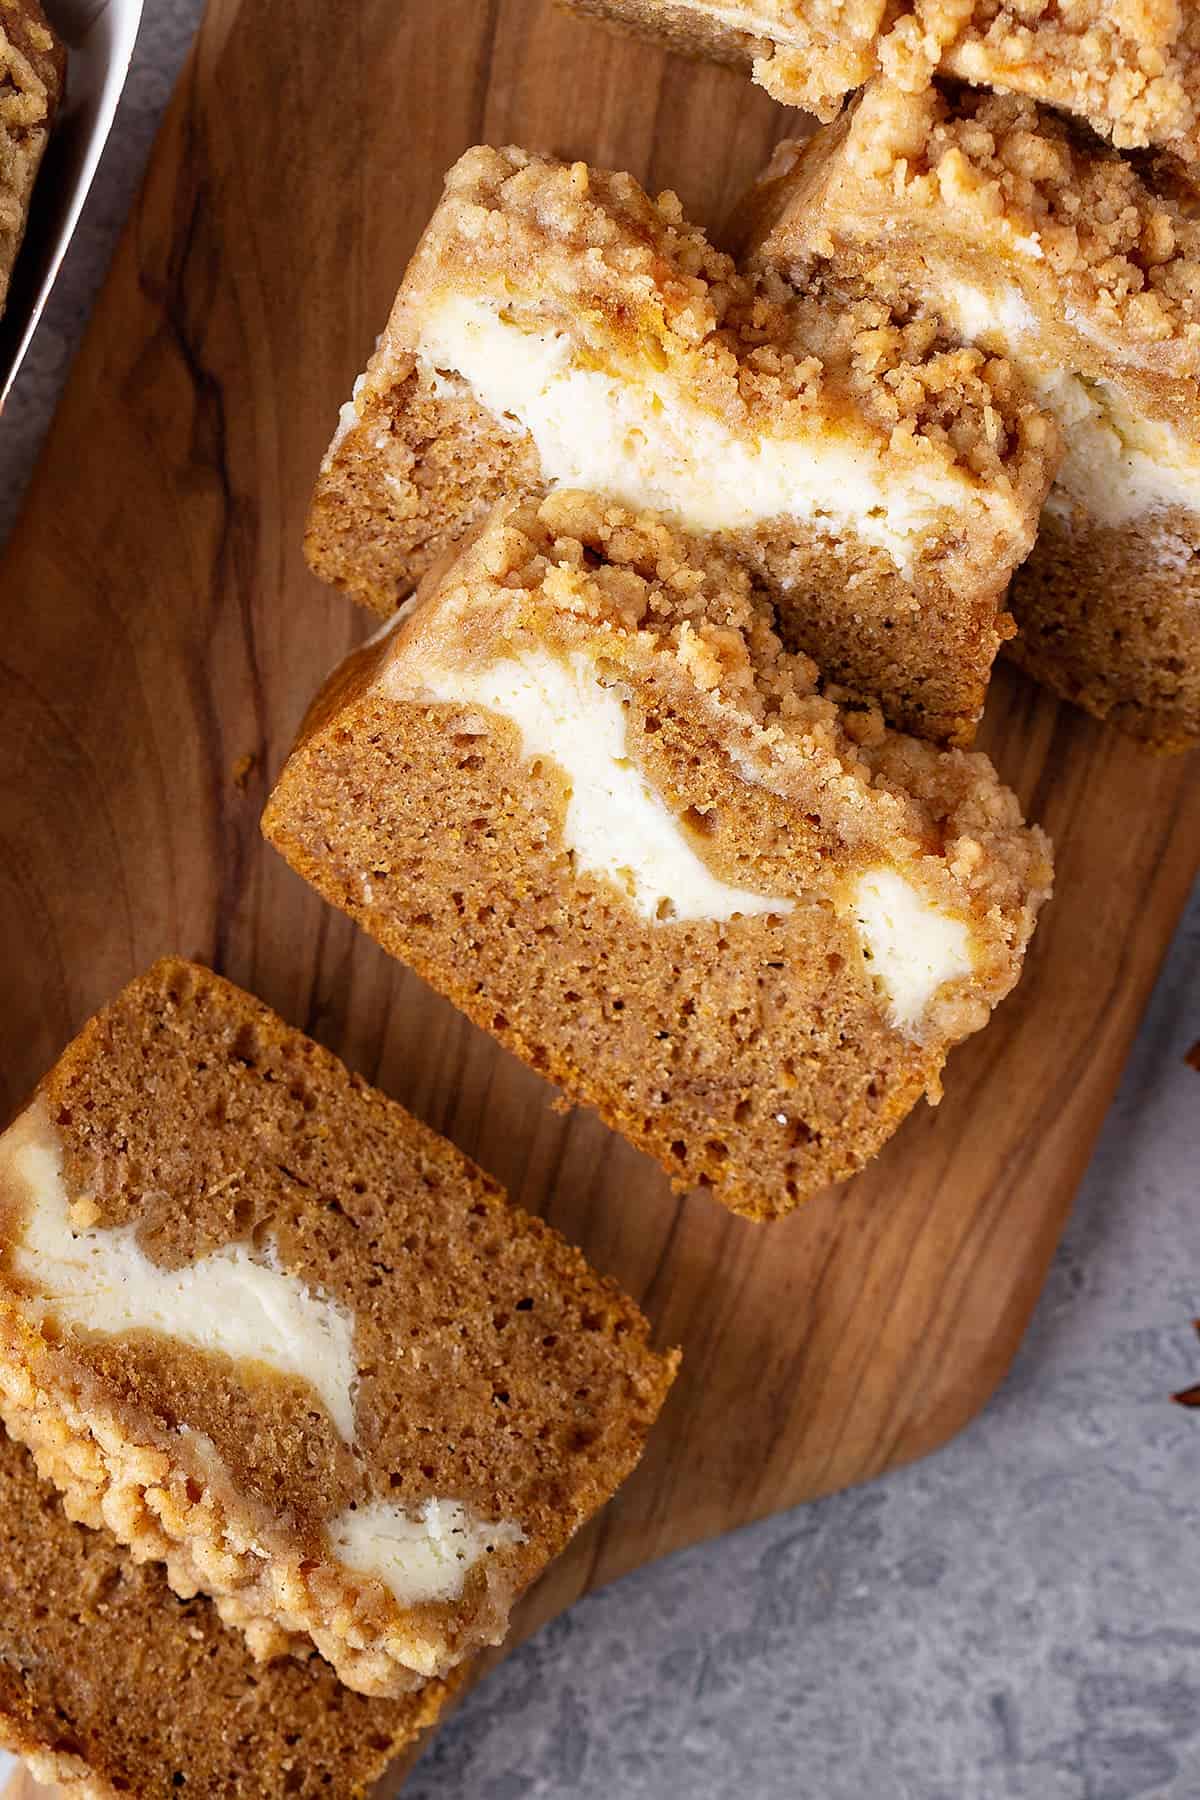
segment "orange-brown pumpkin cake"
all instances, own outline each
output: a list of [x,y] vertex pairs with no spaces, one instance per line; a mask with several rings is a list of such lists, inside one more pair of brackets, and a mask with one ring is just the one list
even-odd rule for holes
[[815,281],[847,294],[878,293],[890,306],[923,308],[964,339],[1009,359],[1062,430],[1065,452],[1032,555],[1017,574],[1008,600],[1020,628],[1009,653],[1055,690],[1159,749],[1184,749],[1200,741],[1200,222],[1169,175],[1128,159],[1031,102],[947,87],[911,97],[878,82],[832,127],[778,154],[747,209],[742,228],[752,259],[797,281]]
[[909,91],[921,91],[935,71],[1004,93],[1024,95],[1074,114],[1122,148],[1161,146],[1187,162],[1200,159],[1200,8],[1189,0],[849,0],[564,0],[574,10],[633,29],[685,54],[708,57],[745,69],[776,99],[831,120],[844,97],[881,70]]
[[383,337],[344,414],[319,476],[306,542],[313,569],[382,613],[391,612],[429,565],[500,498],[567,487],[588,489],[663,517],[739,556],[778,603],[783,633],[849,695],[880,701],[890,722],[936,740],[970,743],[998,646],[1012,628],[1003,599],[1012,572],[1029,550],[1058,456],[1058,433],[1003,360],[948,343],[926,319],[907,323],[873,297],[834,307],[771,274],[747,279],[684,218],[673,194],[652,201],[633,179],[514,150],[473,149],[460,160],[408,270]]
[[938,749],[884,729],[877,713],[844,711],[818,692],[813,662],[782,650],[769,604],[740,563],[596,497],[563,490],[539,502],[503,504],[453,560],[432,572],[393,628],[346,663],[316,702],[264,815],[264,831],[300,873],[518,1055],[659,1160],[680,1187],[703,1183],[738,1212],[769,1219],[866,1163],[922,1094],[935,1098],[947,1050],[982,1025],[1014,983],[1051,876],[1048,845],[982,756]]
[[30,1453],[0,1430],[0,1743],[23,1758],[38,1781],[53,1782],[73,1800],[157,1800],[181,1792],[218,1800],[363,1800],[393,1760],[436,1720],[447,1698],[447,1683],[430,1681],[419,1692],[390,1700],[365,1698],[344,1688],[321,1658],[283,1659],[256,1667],[239,1635],[224,1629],[209,1599],[177,1599],[158,1564],[136,1565],[106,1528],[90,1529],[67,1518],[53,1485],[39,1480]]
[[74,1040],[0,1144],[0,1415],[63,1492],[71,1517],[110,1528],[138,1559],[161,1558],[178,1593],[208,1592],[260,1657],[318,1646],[348,1686],[395,1696],[502,1637],[512,1601],[632,1469],[671,1379],[676,1359],[653,1354],[639,1310],[541,1222],[519,1212],[454,1149],[248,995],[202,968],[168,959],[128,987]]

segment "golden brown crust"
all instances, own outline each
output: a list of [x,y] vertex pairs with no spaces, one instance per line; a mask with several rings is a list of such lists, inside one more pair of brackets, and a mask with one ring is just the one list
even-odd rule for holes
[[801,295],[772,273],[748,279],[683,216],[672,194],[652,202],[631,178],[509,150],[479,148],[462,157],[405,278],[388,326],[326,457],[314,499],[305,548],[315,570],[383,613],[503,494],[543,492],[547,482],[532,438],[517,422],[487,412],[462,379],[421,359],[423,321],[446,293],[479,295],[519,329],[566,334],[581,365],[635,385],[659,370],[678,399],[745,444],[815,438],[851,452],[857,468],[876,472],[901,517],[909,484],[942,497],[912,538],[912,566],[900,567],[888,547],[835,522],[835,513],[783,517],[717,534],[772,589],[791,636],[847,692],[882,700],[892,721],[936,740],[970,743],[996,651],[1011,627],[1001,603],[1010,572],[1027,552],[1058,454],[1057,434],[1004,361],[948,343],[928,320],[907,319],[872,297],[830,307],[818,295]]
[[0,0],[0,314],[4,308],[11,274],[25,230],[33,188],[62,91],[65,72],[65,51],[55,36],[37,0]]
[[[777,1216],[872,1156],[938,1073],[950,1044],[980,1024],[1014,979],[1050,874],[1045,839],[1021,829],[1016,805],[984,760],[883,732],[877,714],[843,714],[818,690],[812,662],[786,653],[771,626],[771,610],[736,560],[698,557],[694,542],[657,521],[563,491],[534,506],[500,509],[447,571],[427,580],[411,613],[319,699],[264,815],[264,831],[303,876],[516,1053],[660,1161],[679,1186],[707,1185],[730,1207],[756,1219]],[[423,703],[421,680],[447,658],[524,653],[594,654],[628,697],[626,756],[684,824],[696,853],[719,879],[785,901],[792,911],[647,925],[605,878],[579,873],[563,840],[564,779],[551,761],[525,762],[512,727],[482,726],[478,709]],[[948,988],[931,1009],[921,1043],[890,1027],[849,925],[826,896],[838,881],[893,857],[912,865],[933,894],[971,917],[981,948],[975,980]]]
[[[51,1431],[42,1447],[85,1518],[97,1514],[148,1555],[170,1540],[178,1584],[202,1583],[268,1652],[282,1633],[308,1632],[353,1686],[403,1692],[409,1641],[439,1670],[502,1634],[509,1604],[632,1468],[673,1374],[674,1360],[654,1355],[639,1311],[543,1224],[508,1207],[498,1189],[449,1146],[243,992],[197,966],[167,959],[133,984],[83,1030],[42,1085],[36,1105],[61,1149],[66,1195],[101,1230],[135,1223],[142,1252],[163,1268],[180,1268],[230,1243],[268,1246],[284,1268],[353,1319],[354,1443],[349,1446],[307,1381],[275,1375],[146,1331],[101,1338],[31,1328],[11,1265],[0,1274],[6,1383],[0,1403],[14,1432]],[[477,1519],[519,1523],[526,1541],[498,1548],[469,1574],[460,1599],[402,1608],[380,1583],[348,1573],[330,1554],[326,1526],[350,1507],[381,1500],[415,1512],[431,1498],[460,1502]],[[1,1194],[12,1244],[24,1202],[10,1172]]]
[[368,1700],[341,1687],[329,1667],[318,1660],[277,1662],[265,1669],[252,1663],[239,1636],[223,1628],[208,1600],[177,1601],[159,1568],[135,1566],[107,1531],[69,1523],[52,1488],[38,1481],[28,1452],[0,1434],[0,1583],[6,1599],[0,1618],[0,1743],[26,1760],[39,1779],[58,1781],[81,1800],[169,1794],[181,1786],[216,1800],[273,1800],[281,1793],[353,1800],[367,1793],[389,1763],[436,1719],[452,1688],[439,1682],[401,1700]]

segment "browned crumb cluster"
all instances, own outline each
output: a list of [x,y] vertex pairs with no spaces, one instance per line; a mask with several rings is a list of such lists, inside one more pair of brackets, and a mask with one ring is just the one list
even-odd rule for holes
[[[633,1467],[671,1379],[675,1360],[654,1355],[639,1310],[541,1222],[509,1208],[499,1190],[442,1140],[240,990],[200,967],[168,959],[130,986],[86,1028],[42,1084],[36,1104],[61,1151],[65,1185],[81,1227],[107,1229],[136,1223],[141,1250],[164,1268],[180,1268],[228,1244],[251,1243],[352,1315],[356,1376],[353,1443],[346,1442],[310,1384],[152,1333],[37,1335],[14,1304],[23,1287],[9,1269],[0,1275],[0,1408],[14,1432],[31,1440],[78,1517],[111,1525],[140,1555],[163,1556],[177,1585],[220,1595],[228,1619],[257,1631],[257,1646],[276,1652],[296,1630],[310,1635],[353,1687],[395,1693],[415,1679],[384,1652],[399,1617],[439,1671],[503,1633],[510,1604]],[[416,1513],[429,1499],[460,1501],[479,1520],[519,1523],[526,1541],[497,1548],[469,1573],[461,1598],[402,1608],[383,1585],[332,1560],[325,1529],[347,1509],[382,1500]],[[21,1235],[12,1176],[0,1193],[9,1244]]]
[[1003,360],[951,342],[928,320],[909,318],[873,296],[831,306],[819,292],[802,296],[770,269],[749,277],[685,220],[673,194],[652,201],[631,178],[509,150],[479,148],[460,159],[405,279],[385,333],[326,458],[314,497],[305,546],[315,571],[384,613],[502,496],[543,491],[546,482],[533,440],[517,422],[489,414],[455,372],[433,368],[422,357],[422,318],[447,293],[502,300],[506,322],[530,332],[564,332],[581,360],[631,384],[663,371],[681,400],[748,441],[821,437],[850,445],[886,481],[954,482],[954,496],[915,542],[913,567],[900,570],[886,547],[835,524],[835,516],[775,519],[718,534],[772,591],[792,642],[818,659],[828,679],[848,694],[882,699],[890,720],[938,741],[970,742],[994,656],[1012,625],[1001,608],[1009,573],[1027,552],[1058,455],[1058,436]]
[[969,81],[978,87],[1027,96],[1074,114],[1123,149],[1160,146],[1188,162],[1200,160],[1200,15],[1188,0],[1070,0],[868,0],[598,0],[565,0],[575,9],[640,32],[684,53],[714,58],[745,69],[776,99],[831,120],[845,96],[881,72],[900,87],[917,94],[936,73]]
[[[945,236],[944,257],[951,263],[958,243],[977,250],[1033,242],[1038,253],[1025,278],[1056,284],[1065,300],[1096,312],[1097,323],[1136,354],[1163,361],[1167,371],[1200,373],[1200,222],[1180,204],[1178,188],[1157,188],[1143,169],[1027,99],[991,95],[974,89],[939,86],[914,96],[881,82],[867,90],[834,131],[781,149],[760,184],[747,224],[759,259],[805,280],[827,258],[845,274],[883,277],[890,261],[896,268],[888,287],[894,296],[905,284],[904,250],[913,235],[939,231]],[[872,225],[885,215],[890,229],[885,240]]]
[[974,0],[964,27],[962,0],[924,0],[917,10],[929,34],[946,44],[939,61],[943,71],[979,85],[1022,94],[1073,113],[1121,148],[1163,146],[1190,162],[1200,157],[1200,11],[1186,0],[1069,0]]
[[49,26],[38,0],[0,0],[0,314],[4,307],[12,271],[24,233],[33,187],[63,86],[65,55]]
[[[1045,838],[1021,827],[1017,804],[984,760],[883,732],[876,714],[843,714],[816,690],[813,665],[781,647],[768,605],[737,562],[699,554],[688,537],[590,497],[560,492],[533,506],[502,508],[446,570],[433,573],[397,629],[342,667],[317,702],[264,816],[265,833],[314,886],[521,1057],[660,1161],[680,1186],[705,1185],[736,1211],[767,1219],[864,1165],[924,1091],[934,1092],[949,1046],[982,1023],[1013,982],[1051,875]],[[624,698],[627,758],[668,806],[698,856],[719,879],[780,900],[780,912],[644,920],[607,878],[581,870],[564,838],[564,776],[551,760],[523,758],[515,730],[469,704],[430,705],[421,695],[430,672],[457,657],[589,655]],[[896,860],[972,925],[977,953],[973,977],[948,984],[929,1005],[918,1039],[892,1027],[838,896],[856,872]]]
[[419,1694],[392,1701],[368,1700],[341,1687],[330,1668],[316,1659],[254,1666],[239,1637],[223,1628],[208,1600],[177,1600],[158,1567],[135,1565],[107,1531],[69,1523],[52,1488],[38,1480],[30,1454],[0,1433],[0,1744],[26,1760],[35,1776],[85,1800],[190,1792],[218,1800],[275,1800],[282,1794],[331,1800],[360,1800],[393,1759],[435,1721],[449,1693],[444,1683],[431,1683]]

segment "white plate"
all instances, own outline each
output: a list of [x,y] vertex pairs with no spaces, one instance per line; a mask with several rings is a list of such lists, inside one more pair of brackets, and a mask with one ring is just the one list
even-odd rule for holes
[[66,98],[58,116],[33,195],[28,229],[14,272],[6,313],[0,321],[0,408],[7,396],[28,348],[81,213],[123,89],[143,8],[143,0],[43,0],[44,11],[68,49]]

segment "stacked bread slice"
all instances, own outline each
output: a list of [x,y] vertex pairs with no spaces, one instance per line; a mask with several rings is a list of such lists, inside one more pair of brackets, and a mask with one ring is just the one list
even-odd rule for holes
[[538,502],[502,502],[444,566],[433,568],[397,624],[334,676],[315,706],[264,817],[266,834],[316,887],[526,1061],[654,1156],[680,1187],[705,1186],[740,1213],[770,1219],[865,1163],[924,1092],[935,1096],[948,1048],[981,1026],[1014,983],[1050,878],[1049,850],[983,756],[943,749],[885,728],[877,711],[841,706],[822,693],[814,661],[782,645],[771,601],[736,557],[594,495],[559,489]]
[[268,837],[315,887],[538,1071],[658,1160],[678,1188],[702,1187],[748,1218],[773,1219],[871,1159],[923,1093],[936,1100],[946,1056],[1014,986],[1051,874],[1049,846],[972,743],[997,652],[1013,630],[1007,589],[1030,549],[1062,458],[1062,427],[1011,361],[891,297],[795,278],[781,257],[734,262],[665,194],[652,199],[632,177],[513,149],[478,147],[456,164],[321,467],[305,542],[313,568],[394,625],[333,676],[312,710],[263,820]]
[[732,552],[769,595],[788,643],[809,653],[848,699],[882,704],[892,723],[940,742],[971,742],[996,651],[1011,628],[1003,603],[1011,573],[1028,553],[1059,455],[1058,432],[1002,358],[956,346],[924,321],[912,325],[873,295],[838,305],[773,273],[743,274],[666,195],[654,201],[630,178],[511,150],[479,148],[458,161],[406,275],[386,330],[322,468],[306,542],[315,569],[379,611],[389,612],[419,576],[500,498],[566,488],[591,492],[639,512],[653,508],[704,546]]
[[1010,363],[1061,430],[1065,450],[1032,553],[1016,574],[1009,602],[1019,630],[1006,649],[1042,682],[1156,749],[1184,750],[1200,742],[1200,230],[1185,177],[1162,162],[1134,161],[1064,117],[1026,99],[942,86],[911,95],[879,80],[806,145],[784,145],[745,208],[739,225],[750,264],[849,298],[868,293]]

